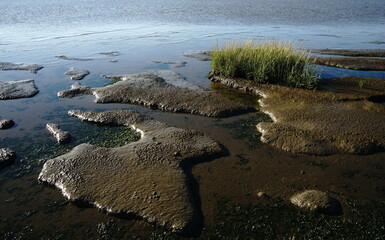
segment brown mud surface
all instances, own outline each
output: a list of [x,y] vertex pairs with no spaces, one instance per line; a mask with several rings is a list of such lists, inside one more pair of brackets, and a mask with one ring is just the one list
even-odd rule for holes
[[46,162],[39,176],[40,181],[56,186],[68,200],[89,203],[110,214],[133,215],[177,232],[190,233],[196,232],[195,228],[202,225],[200,218],[189,189],[187,176],[184,172],[184,166],[209,157],[224,155],[224,150],[219,143],[196,131],[182,129],[168,126],[160,122],[152,120],[147,116],[131,111],[113,111],[100,113],[79,111],[70,111],[69,114],[85,121],[109,125],[123,125],[132,127],[141,133],[142,137],[139,141],[117,148],[102,148],[87,144],[81,144],[68,153]]
[[315,49],[309,51],[316,54],[331,55],[348,56],[353,57],[385,57],[385,50],[381,49],[363,49],[359,50],[343,49]]
[[367,58],[342,57],[318,57],[316,58],[315,59],[315,63],[320,65],[350,69],[357,70],[379,71],[385,71],[385,59]]
[[[385,97],[385,82],[381,79],[367,79],[347,78],[335,81],[337,87],[341,92],[319,91],[308,90],[282,86],[261,84],[254,84],[249,81],[238,79],[228,79],[213,76],[212,80],[233,87],[251,91],[263,97],[260,101],[261,111],[269,115],[273,121],[272,123],[262,122],[257,125],[257,129],[262,133],[261,141],[287,151],[299,153],[322,155],[341,153],[360,154],[368,154],[385,150],[385,106],[368,100]],[[347,91],[342,91],[341,84],[350,85]],[[356,81],[365,81],[366,85],[359,87]],[[333,88],[333,80],[328,84],[328,88]],[[356,87],[351,86],[356,83]]]
[[91,94],[95,96],[95,102],[100,103],[130,103],[137,104],[152,108],[160,109],[164,111],[183,113],[189,113],[212,117],[226,117],[248,112],[256,111],[255,109],[244,104],[238,101],[231,100],[220,94],[187,82],[180,74],[167,70],[156,70],[138,74],[114,75],[102,77],[113,79],[116,83],[99,88],[90,88],[79,84],[71,86],[71,89],[58,92],[58,96],[63,97],[72,97],[82,95]]
[[[333,67],[343,68],[356,70],[377,71],[385,71],[385,51],[381,49],[365,49],[359,50],[337,49],[316,49],[314,50],[308,50],[312,53],[318,54],[318,56],[313,58],[316,64]],[[328,55],[335,55],[333,56],[326,56]]]

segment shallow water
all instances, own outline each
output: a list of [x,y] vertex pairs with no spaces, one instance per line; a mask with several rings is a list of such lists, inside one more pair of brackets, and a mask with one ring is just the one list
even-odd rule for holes
[[[133,109],[152,116],[157,120],[179,127],[194,129],[204,132],[224,145],[230,151],[230,156],[199,164],[192,169],[194,177],[199,180],[199,189],[194,193],[200,198],[202,212],[208,225],[214,223],[216,201],[224,197],[243,203],[255,203],[257,191],[265,191],[274,196],[286,198],[301,188],[316,187],[321,190],[339,193],[343,201],[353,198],[359,202],[379,202],[384,197],[385,181],[383,172],[385,155],[381,153],[364,156],[347,156],[343,155],[320,157],[292,154],[258,143],[258,132],[252,127],[260,115],[254,113],[223,119],[215,119],[184,114],[172,114],[132,105],[120,104],[95,104],[91,95],[72,99],[61,99],[56,96],[56,92],[69,88],[73,81],[63,73],[71,67],[85,68],[92,73],[80,82],[96,88],[110,82],[99,75],[138,73],[152,69],[168,69],[181,73],[188,81],[201,86],[223,92],[230,97],[238,96],[233,92],[211,84],[205,75],[210,71],[210,62],[202,62],[182,56],[188,50],[210,50],[212,46],[233,40],[248,40],[263,41],[272,39],[294,41],[298,46],[309,48],[385,49],[384,41],[385,5],[380,1],[354,1],[258,0],[234,1],[226,0],[192,1],[146,0],[142,1],[78,0],[51,1],[47,0],[1,0],[0,5],[0,61],[43,64],[44,68],[36,74],[22,71],[0,71],[0,81],[34,79],[40,91],[34,98],[0,101],[0,117],[15,120],[16,126],[8,130],[0,131],[0,147],[9,147],[18,151],[18,158],[13,166],[0,171],[0,236],[23,236],[27,238],[31,232],[55,238],[68,238],[82,236],[100,237],[98,230],[101,223],[115,221],[120,227],[134,232],[151,231],[155,229],[141,221],[116,219],[91,208],[81,208],[65,201],[58,190],[38,184],[37,176],[44,161],[39,159],[60,150],[54,140],[43,127],[48,122],[58,123],[69,129],[96,132],[97,126],[90,126],[66,115],[67,110],[76,109],[104,111],[114,109]],[[324,78],[347,76],[374,77],[385,78],[384,72],[359,71],[322,67]],[[187,61],[186,67],[175,68],[171,65],[157,63],[153,61]],[[94,59],[91,61],[71,61],[54,58],[58,55]],[[120,51],[120,56],[105,56],[99,52]],[[233,129],[235,125],[244,125],[248,134],[238,135],[246,130]],[[255,99],[240,94],[245,101],[255,104]],[[238,164],[242,159],[247,159],[245,166]],[[28,154],[35,154],[32,160]]]

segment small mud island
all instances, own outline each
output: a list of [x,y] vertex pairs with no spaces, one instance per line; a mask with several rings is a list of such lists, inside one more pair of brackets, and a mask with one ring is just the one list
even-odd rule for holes
[[35,84],[34,80],[29,79],[29,80],[10,81],[8,82],[0,82],[0,100],[12,99],[21,98],[27,98],[35,96],[39,91]]
[[19,70],[30,71],[30,72],[35,74],[44,67],[42,65],[34,64],[17,63],[5,62],[0,62],[0,71],[15,70]]
[[213,117],[225,117],[247,112],[255,111],[254,108],[246,106],[241,103],[233,101],[222,95],[192,84],[186,81],[180,74],[166,70],[155,70],[139,74],[104,76],[102,77],[114,79],[114,84],[100,88],[90,88],[86,86],[78,85],[73,85],[70,90],[65,90],[58,93],[59,97],[71,97],[79,95],[90,94],[95,95],[95,102],[100,103],[132,103],[147,106],[145,107],[157,108],[165,111],[181,113],[190,113]]
[[107,125],[121,125],[128,126],[141,133],[142,138],[138,141],[119,148],[101,148],[87,144],[83,144],[76,147],[71,152],[46,162],[39,176],[39,180],[58,187],[66,198],[72,201],[87,202],[111,214],[131,214],[175,231],[185,233],[193,233],[201,224],[199,214],[191,195],[184,167],[224,154],[224,150],[219,143],[196,131],[186,130],[168,126],[136,111],[117,111],[97,113],[98,112],[70,111],[69,114],[84,121]]
[[334,67],[344,68],[356,70],[377,71],[385,71],[385,51],[380,49],[362,50],[335,49],[319,49],[310,51],[319,55],[314,59],[316,64]]
[[[266,44],[256,47],[250,42],[243,46],[233,45],[212,52],[213,62],[213,70],[210,79],[228,86],[257,94],[262,97],[260,103],[261,111],[269,115],[273,121],[272,123],[259,123],[256,128],[262,133],[261,141],[290,152],[323,155],[341,153],[366,154],[385,150],[385,107],[375,102],[385,99],[385,81],[378,79],[349,78],[330,80],[323,86],[321,82],[317,88],[316,72],[311,66],[312,62],[310,56],[302,53],[296,53],[292,46],[282,46],[278,43]],[[265,84],[267,83],[276,83],[280,85]],[[363,86],[360,86],[360,82],[364,82]],[[275,65],[269,65],[273,61]]]

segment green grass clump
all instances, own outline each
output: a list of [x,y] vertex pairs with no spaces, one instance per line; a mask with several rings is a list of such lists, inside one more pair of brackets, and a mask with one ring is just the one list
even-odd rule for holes
[[295,87],[311,89],[316,87],[318,80],[318,71],[310,57],[309,53],[296,48],[293,44],[275,41],[256,44],[252,41],[248,41],[243,44],[232,42],[222,47],[213,47],[212,56],[212,73],[217,76],[233,78],[242,78],[251,80],[257,83],[265,83],[278,84]]

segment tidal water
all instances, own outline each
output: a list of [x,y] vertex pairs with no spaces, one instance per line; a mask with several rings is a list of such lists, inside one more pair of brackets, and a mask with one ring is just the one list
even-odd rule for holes
[[[75,133],[74,145],[96,136],[94,132],[101,132],[94,126],[84,127],[83,123],[66,115],[66,111],[73,109],[95,110],[134,109],[175,126],[203,131],[229,148],[232,156],[198,167],[195,173],[202,176],[200,194],[203,214],[210,223],[216,199],[212,195],[224,195],[231,199],[248,198],[253,189],[251,184],[245,187],[247,181],[259,186],[265,186],[273,192],[287,194],[291,192],[290,188],[277,186],[285,177],[285,186],[301,185],[300,178],[296,175],[304,167],[308,173],[313,170],[306,162],[326,161],[331,167],[321,173],[317,172],[305,181],[361,199],[368,196],[377,199],[383,196],[366,189],[363,183],[371,186],[375,182],[364,182],[359,176],[354,179],[348,179],[356,192],[338,188],[342,179],[340,172],[333,177],[329,175],[339,171],[348,171],[351,166],[332,157],[319,159],[314,157],[295,156],[270,149],[267,145],[250,151],[247,140],[231,139],[231,130],[218,127],[218,121],[229,123],[251,117],[247,115],[221,120],[183,114],[171,114],[127,104],[96,104],[90,96],[62,100],[56,96],[57,92],[68,88],[75,82],[63,73],[72,67],[87,69],[92,73],[80,82],[93,87],[99,87],[109,83],[100,75],[138,73],[154,69],[169,69],[180,73],[190,82],[208,88],[212,87],[206,76],[210,69],[210,62],[202,62],[182,56],[186,52],[192,50],[209,50],[215,45],[233,41],[243,41],[251,39],[255,41],[279,40],[294,42],[297,46],[310,49],[327,48],[354,49],[385,49],[385,5],[383,0],[341,0],[337,1],[323,0],[134,0],[0,0],[0,62],[41,64],[45,67],[36,74],[25,71],[0,71],[0,81],[34,79],[40,92],[33,98],[0,101],[0,118],[13,119],[16,124],[13,128],[0,131],[0,147],[12,148],[18,152],[18,158],[13,166],[0,171],[0,238],[11,239],[15,238],[42,237],[47,230],[49,238],[56,239],[83,236],[100,237],[99,225],[113,220],[126,229],[153,229],[140,221],[132,223],[110,217],[94,209],[80,208],[66,202],[58,191],[38,184],[37,177],[46,156],[63,150],[43,127],[48,122],[58,123]],[[355,71],[322,67],[322,76],[326,78],[349,76],[385,78],[385,72]],[[237,154],[261,157],[254,161],[257,166],[249,173],[235,171],[232,162]],[[381,164],[382,155],[364,156],[367,166],[358,155],[352,158],[361,171],[370,165]],[[177,68],[171,65],[158,63],[153,61],[187,61],[186,66]],[[92,58],[91,62],[57,59],[58,55],[81,58]],[[277,168],[289,175],[280,179],[274,172]],[[99,53],[118,51],[120,56],[107,56]],[[232,181],[230,174],[243,177]],[[345,161],[351,157],[337,156]],[[259,170],[261,165],[270,170]],[[87,131],[93,133],[87,138]]]

